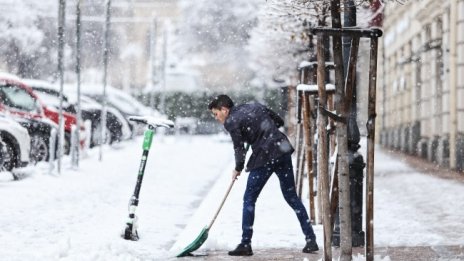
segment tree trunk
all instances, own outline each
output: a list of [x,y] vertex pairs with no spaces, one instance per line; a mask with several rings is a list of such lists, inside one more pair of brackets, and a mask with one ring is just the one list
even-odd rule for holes
[[[321,113],[319,108],[318,125],[318,158],[319,176],[322,189],[318,192],[322,200],[323,223],[324,237],[324,261],[332,261],[332,251],[331,247],[332,229],[330,225],[330,211],[329,188],[329,184],[327,150],[327,131],[326,127],[328,122],[327,116]],[[325,87],[325,65],[324,48],[323,44],[324,36],[319,33],[317,37],[317,49],[318,65],[317,76],[319,100],[319,107],[325,107],[327,102]]]
[[[348,163],[348,153],[347,130],[347,126],[345,121],[338,121],[336,127],[338,151],[337,157],[338,165],[339,191],[340,235],[340,260],[344,261],[352,259],[351,217],[350,204],[349,168]],[[345,120],[347,116],[345,109],[345,92],[344,87],[345,85],[343,64],[342,41],[341,36],[335,34],[332,39],[333,41],[333,49],[335,68],[335,81],[336,91],[335,96],[336,112]],[[332,27],[335,28],[341,28],[340,0],[332,0],[331,5]]]

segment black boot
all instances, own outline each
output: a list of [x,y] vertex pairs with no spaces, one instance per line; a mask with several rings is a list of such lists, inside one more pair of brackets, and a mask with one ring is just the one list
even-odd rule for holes
[[315,240],[308,240],[305,246],[302,251],[304,253],[311,253],[319,250],[317,243]]
[[228,252],[229,255],[234,256],[249,256],[253,255],[252,249],[250,244],[245,244],[241,243],[233,250]]

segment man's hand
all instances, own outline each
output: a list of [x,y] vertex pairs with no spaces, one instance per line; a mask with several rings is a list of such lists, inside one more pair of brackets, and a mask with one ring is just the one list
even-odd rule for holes
[[233,170],[232,175],[232,180],[236,180],[238,177],[239,175],[240,177],[241,172],[236,170]]

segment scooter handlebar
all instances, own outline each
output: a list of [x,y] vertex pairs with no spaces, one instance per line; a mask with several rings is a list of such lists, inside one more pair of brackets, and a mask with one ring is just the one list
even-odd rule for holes
[[132,121],[144,124],[150,125],[155,128],[158,127],[172,128],[174,127],[174,123],[170,120],[148,116],[131,116],[128,118],[131,122]]

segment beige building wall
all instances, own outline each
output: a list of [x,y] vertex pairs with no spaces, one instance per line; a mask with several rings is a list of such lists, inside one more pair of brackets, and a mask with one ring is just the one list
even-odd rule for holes
[[464,133],[464,0],[458,1],[457,16],[457,61],[457,95],[458,119],[458,132]]
[[[144,88],[151,80],[151,63],[150,36],[152,32],[156,32],[156,43],[155,41],[156,52],[154,58],[158,67],[162,57],[164,30],[168,28],[167,25],[174,25],[180,15],[179,0],[134,0],[130,2],[114,2],[113,7],[114,17],[113,15],[114,29],[123,32],[124,39],[120,39],[121,49],[127,51],[120,56],[113,60],[110,70],[111,84],[122,89],[139,88]],[[121,16],[125,18],[122,21]],[[154,26],[156,22],[156,31]],[[119,18],[121,22],[117,22]]]
[[[456,154],[451,155],[459,162],[463,161],[464,155],[464,0],[436,1],[430,0],[406,1],[404,5],[390,3],[386,5],[384,23],[384,36],[380,50],[384,52],[378,57],[385,57],[385,61],[379,63],[380,80],[378,86],[378,106],[382,123],[380,127],[381,143],[389,147],[418,155],[443,165],[448,165],[450,161],[450,146],[454,146]],[[451,34],[454,25],[456,29],[456,64],[450,64],[450,49],[453,44]],[[457,5],[457,16],[456,21],[451,21],[450,7],[453,3]],[[456,70],[456,82],[451,78],[450,74],[451,70]],[[456,113],[457,122],[454,126],[451,121],[453,113]],[[449,136],[455,137],[456,143]],[[454,97],[457,103],[452,103]],[[464,166],[455,166],[462,169]]]
[[441,121],[443,133],[448,136],[450,132],[450,124],[449,126],[450,118],[450,106],[446,106],[450,104],[450,81],[449,77],[445,77],[445,75],[448,75],[450,63],[449,55],[447,55],[448,48],[450,45],[450,19],[449,12],[445,12],[442,14],[443,34],[442,42],[443,64],[443,68],[444,74],[442,78],[441,77],[442,83],[442,105],[443,103],[442,112],[442,121]]

